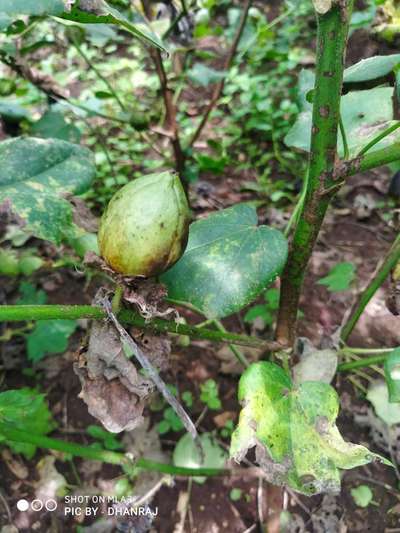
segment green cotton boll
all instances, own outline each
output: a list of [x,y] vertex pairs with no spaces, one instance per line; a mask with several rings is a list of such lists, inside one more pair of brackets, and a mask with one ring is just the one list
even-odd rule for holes
[[182,255],[187,243],[190,212],[185,193],[178,176],[171,172],[163,172],[144,176],[133,181],[123,187],[113,196],[102,217],[98,237],[100,253],[104,259],[115,271],[128,276],[141,276],[150,277],[160,274],[172,266]]

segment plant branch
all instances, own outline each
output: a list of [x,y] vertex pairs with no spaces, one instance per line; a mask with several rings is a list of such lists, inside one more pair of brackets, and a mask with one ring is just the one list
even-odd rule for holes
[[[232,344],[228,344],[231,351],[243,367],[246,368],[250,366],[250,364],[246,357],[242,352],[242,351],[237,348]],[[213,322],[219,331],[226,333],[226,330],[223,325],[219,320],[214,320]]]
[[358,156],[364,155],[367,152],[374,146],[383,139],[395,131],[400,127],[400,121],[399,121],[387,128],[375,137],[365,146],[362,149],[358,154]]
[[375,354],[375,355],[380,354],[387,354],[391,352],[397,348],[358,348],[346,346],[345,347],[341,349],[341,352],[346,354],[347,353],[358,355]]
[[[222,94],[225,84],[226,76],[215,85],[210,102],[206,108],[201,120],[189,142],[189,147],[192,147],[199,137],[209,119],[211,113]],[[242,36],[247,19],[249,10],[253,0],[246,0],[243,9],[240,21],[234,38],[231,47],[224,63],[223,70],[228,71],[231,67],[239,44]]]
[[[167,39],[177,26],[182,19],[190,16],[188,8],[186,4],[185,0],[181,0],[181,10],[177,17],[173,20],[169,27],[163,35],[162,38],[163,40]],[[191,8],[193,3],[193,1],[190,5]]]
[[108,80],[100,71],[96,66],[83,51],[79,44],[77,40],[71,36],[72,42],[79,55],[83,58],[87,65],[106,86],[111,94],[118,104],[122,112],[126,113],[126,108],[122,101],[119,97],[117,92],[116,92],[111,84]]
[[339,162],[336,166],[332,175],[333,179],[336,180],[349,177],[359,172],[364,172],[390,163],[400,159],[400,142],[396,142],[386,147],[352,159],[353,160]]
[[349,155],[349,150],[347,138],[345,129],[343,121],[341,115],[339,115],[339,126],[343,144],[343,151],[344,159],[348,161]]
[[177,476],[215,476],[228,475],[234,470],[211,468],[190,468],[180,467],[169,464],[161,463],[145,458],[140,458],[133,460],[128,454],[100,449],[96,449],[71,442],[64,441],[28,432],[11,427],[7,424],[0,423],[0,434],[4,436],[8,440],[16,442],[25,442],[42,448],[56,450],[76,456],[101,462],[123,466],[139,467],[145,470],[154,471]]
[[281,280],[281,299],[277,327],[277,340],[285,345],[292,345],[295,337],[297,314],[305,271],[327,210],[330,200],[330,195],[324,195],[323,191],[337,184],[330,174],[334,171],[337,154],[337,143],[344,64],[344,56],[352,7],[352,0],[347,0],[339,5],[335,3],[325,15],[317,14],[318,26],[316,79],[314,93],[311,146],[308,173],[304,200],[295,230],[287,264]]
[[350,335],[367,305],[376,292],[386,279],[390,272],[400,260],[400,234],[399,234],[390,248],[382,262],[373,275],[367,286],[361,293],[354,304],[341,330],[341,340],[346,341]]
[[[350,177],[360,172],[364,172],[382,166],[389,164],[400,159],[400,142],[396,142],[384,148],[376,150],[371,153],[360,155],[347,161],[343,160],[338,161],[332,170],[321,175],[321,179],[329,180],[333,184],[330,189],[325,189],[320,193],[324,195],[328,192],[338,190],[346,178]],[[288,235],[291,227],[297,220],[301,209],[304,202],[305,190],[303,190],[291,218],[285,231],[285,235]]]
[[381,363],[385,361],[388,355],[377,355],[358,360],[345,363],[338,364],[337,371],[341,372],[354,370],[360,368],[369,367],[373,365]]
[[4,50],[0,50],[0,61],[6,65],[17,74],[31,83],[46,94],[51,99],[68,99],[70,95],[68,90],[62,87],[50,76],[39,71],[31,66],[19,56],[14,56],[7,54]]
[[[209,340],[215,342],[227,342],[231,344],[247,346],[272,351],[278,351],[285,347],[276,342],[264,340],[254,337],[192,326],[162,319],[156,318],[149,321],[133,311],[125,309],[118,314],[118,319],[123,323],[142,329],[152,331],[156,333],[170,333],[189,336],[195,338]],[[28,320],[73,319],[87,318],[100,320],[106,318],[106,313],[102,308],[88,305],[2,305],[0,309],[0,321],[18,322]]]
[[[186,157],[181,145],[178,125],[176,117],[177,109],[174,100],[174,93],[169,84],[162,57],[160,50],[152,48],[149,51],[150,55],[155,67],[157,75],[159,79],[161,93],[163,98],[166,115],[166,127],[172,135],[169,136],[174,155],[176,170],[182,179],[184,179],[184,174]],[[148,19],[151,20],[151,15],[150,8],[146,0],[142,0],[143,11]]]

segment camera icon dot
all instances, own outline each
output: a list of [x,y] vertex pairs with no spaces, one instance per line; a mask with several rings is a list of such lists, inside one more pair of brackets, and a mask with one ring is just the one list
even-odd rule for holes
[[29,502],[25,499],[19,499],[16,505],[18,510],[22,512],[24,512],[28,510],[29,508]]

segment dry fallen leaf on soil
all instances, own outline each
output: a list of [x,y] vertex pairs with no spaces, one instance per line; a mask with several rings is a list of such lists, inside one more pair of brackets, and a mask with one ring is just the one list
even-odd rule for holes
[[37,465],[37,470],[40,477],[39,481],[35,485],[35,492],[36,498],[42,501],[46,501],[49,499],[54,499],[64,495],[67,490],[67,482],[64,476],[60,473],[59,473],[55,467],[56,458],[50,455],[42,458]]
[[330,384],[336,372],[338,360],[337,352],[333,349],[318,350],[307,340],[309,342],[304,342],[305,338],[300,338],[303,344],[303,349],[299,355],[300,361],[293,367],[292,372],[294,382],[298,384],[307,381],[319,381]]
[[12,455],[10,451],[6,448],[1,452],[1,457],[4,463],[16,478],[21,479],[27,479],[29,475],[28,469],[22,462]]
[[[131,431],[124,433],[122,440],[125,450],[135,456],[144,456],[149,459],[158,462],[165,463],[169,463],[171,459],[167,453],[162,450],[160,439],[160,434],[158,433],[156,424],[149,430],[150,423],[150,419],[146,418],[143,424]],[[159,472],[151,471],[141,470],[135,479],[135,495],[139,500],[152,489],[164,475]],[[149,503],[151,499],[146,501]]]
[[[229,346],[230,345],[225,345],[217,351],[215,355],[221,362],[221,371],[223,374],[240,375],[243,371],[243,367],[234,354]],[[262,352],[256,348],[241,346],[240,350],[249,362],[256,362],[260,357]]]

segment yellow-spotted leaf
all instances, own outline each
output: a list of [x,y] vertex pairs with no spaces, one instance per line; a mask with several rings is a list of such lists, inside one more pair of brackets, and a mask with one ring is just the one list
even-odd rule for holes
[[184,254],[174,266],[160,277],[162,281],[167,287],[169,298],[190,303],[210,318],[224,317],[237,311],[254,300],[281,272],[285,264],[287,256],[287,241],[281,232],[270,227],[257,225],[257,214],[255,208],[245,204],[239,204],[233,207],[213,213],[208,218],[194,222],[190,227],[188,243]]
[[389,461],[362,446],[346,442],[335,425],[339,410],[339,401],[336,391],[327,383],[312,381],[294,384],[286,372],[276,364],[264,361],[252,364],[242,375],[239,385],[239,400],[243,407],[241,411],[238,425],[232,436],[230,454],[237,461],[243,460],[249,449],[255,447],[256,459],[272,483],[279,485],[287,485],[301,493],[309,495],[325,492],[340,492],[340,469],[349,469],[375,461],[379,461],[391,465]]
[[58,244],[73,229],[71,204],[64,198],[67,193],[80,194],[87,190],[90,185],[95,173],[93,158],[91,153],[87,148],[57,139],[45,139],[19,137],[0,142],[0,207],[13,213],[21,225],[31,233],[40,238],[52,241]]

